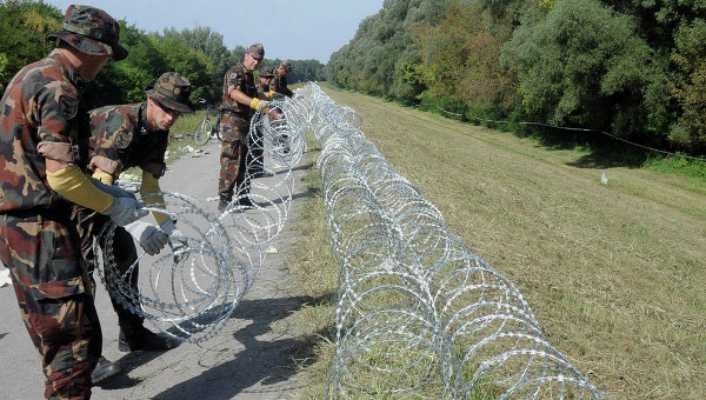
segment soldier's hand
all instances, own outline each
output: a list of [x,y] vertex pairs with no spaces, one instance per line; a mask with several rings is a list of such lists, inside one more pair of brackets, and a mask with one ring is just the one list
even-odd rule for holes
[[112,205],[103,213],[107,215],[112,219],[114,223],[120,226],[125,226],[130,223],[139,219],[148,214],[148,212],[142,208],[141,204],[133,197],[114,197]]
[[188,249],[188,238],[179,230],[176,227],[175,220],[169,219],[160,224],[160,229],[164,232],[169,236],[169,242],[172,249],[174,253],[182,252]]
[[257,111],[260,112],[266,113],[269,112],[269,106],[270,102],[266,100],[260,100],[257,106]]
[[258,112],[265,112],[268,108],[270,102],[265,100],[262,100],[256,97],[252,98],[249,105],[251,109],[252,109]]
[[168,242],[168,235],[161,230],[157,226],[141,221],[135,221],[125,226],[126,231],[133,237],[148,254],[155,255],[161,251]]

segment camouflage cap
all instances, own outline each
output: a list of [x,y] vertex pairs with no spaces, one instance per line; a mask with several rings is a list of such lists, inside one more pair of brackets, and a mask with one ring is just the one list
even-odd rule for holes
[[48,35],[49,39],[60,39],[83,53],[94,55],[111,55],[114,60],[121,60],[127,57],[128,51],[118,42],[120,27],[116,20],[104,11],[90,6],[78,5],[68,5],[61,31]]
[[273,78],[274,76],[274,74],[270,72],[266,71],[261,71],[259,74],[259,78]]
[[290,69],[291,71],[291,65],[290,61],[285,59],[286,60],[282,60],[279,65],[281,67],[283,67],[289,71]]
[[164,107],[182,113],[189,113],[193,112],[193,106],[190,100],[191,90],[191,83],[176,72],[166,72],[158,78],[153,88],[147,90],[146,95],[154,100]]
[[247,48],[246,53],[248,53],[260,60],[264,59],[265,52],[264,47],[262,43],[256,43],[251,45]]

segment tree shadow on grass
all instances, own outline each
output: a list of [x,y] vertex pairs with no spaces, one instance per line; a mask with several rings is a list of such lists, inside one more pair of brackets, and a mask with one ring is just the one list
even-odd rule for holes
[[639,168],[647,161],[650,155],[647,151],[596,132],[567,131],[559,129],[542,127],[543,128],[527,128],[520,132],[515,132],[516,136],[525,138],[530,137],[538,141],[538,146],[550,150],[566,150],[587,149],[588,153],[571,162],[567,162],[566,165],[581,168],[593,168],[597,169],[618,167]]

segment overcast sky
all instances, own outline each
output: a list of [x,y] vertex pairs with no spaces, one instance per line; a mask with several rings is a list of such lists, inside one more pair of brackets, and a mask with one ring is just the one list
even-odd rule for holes
[[70,3],[89,4],[103,9],[117,19],[123,19],[143,30],[150,32],[159,32],[170,26],[178,29],[207,26],[222,34],[227,47],[232,48],[239,44],[245,46],[258,41],[265,44],[267,58],[314,59],[327,62],[331,53],[351,40],[361,20],[367,16],[377,13],[381,9],[383,0],[258,0],[254,1],[230,0],[94,0],[79,1],[44,0],[49,4],[56,6],[63,12]]

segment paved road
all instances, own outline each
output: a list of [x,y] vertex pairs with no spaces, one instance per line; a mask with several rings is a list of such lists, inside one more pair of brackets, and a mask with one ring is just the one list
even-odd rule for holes
[[[117,350],[117,320],[104,289],[99,285],[97,301],[104,337],[104,355],[112,360],[118,360],[127,372],[106,382],[94,389],[93,399],[188,399],[211,400],[221,399],[274,400],[290,398],[297,386],[295,372],[291,359],[294,352],[301,353],[303,345],[287,327],[287,318],[295,311],[311,300],[297,295],[290,286],[285,257],[296,236],[289,225],[274,244],[279,254],[268,255],[265,266],[257,278],[254,285],[225,327],[217,336],[199,346],[187,344],[165,353],[134,353],[125,355]],[[0,399],[14,400],[42,399],[43,381],[38,357],[21,322],[11,287],[0,288]],[[185,156],[170,166],[162,186],[165,191],[180,192],[198,199],[213,197],[216,191],[218,165],[216,144],[211,143],[205,149],[209,154],[196,158]],[[290,220],[297,216],[298,200],[307,194],[302,192],[301,177],[307,171],[300,170],[296,172],[294,189],[295,197]],[[207,202],[207,207],[215,212],[217,202]]]

